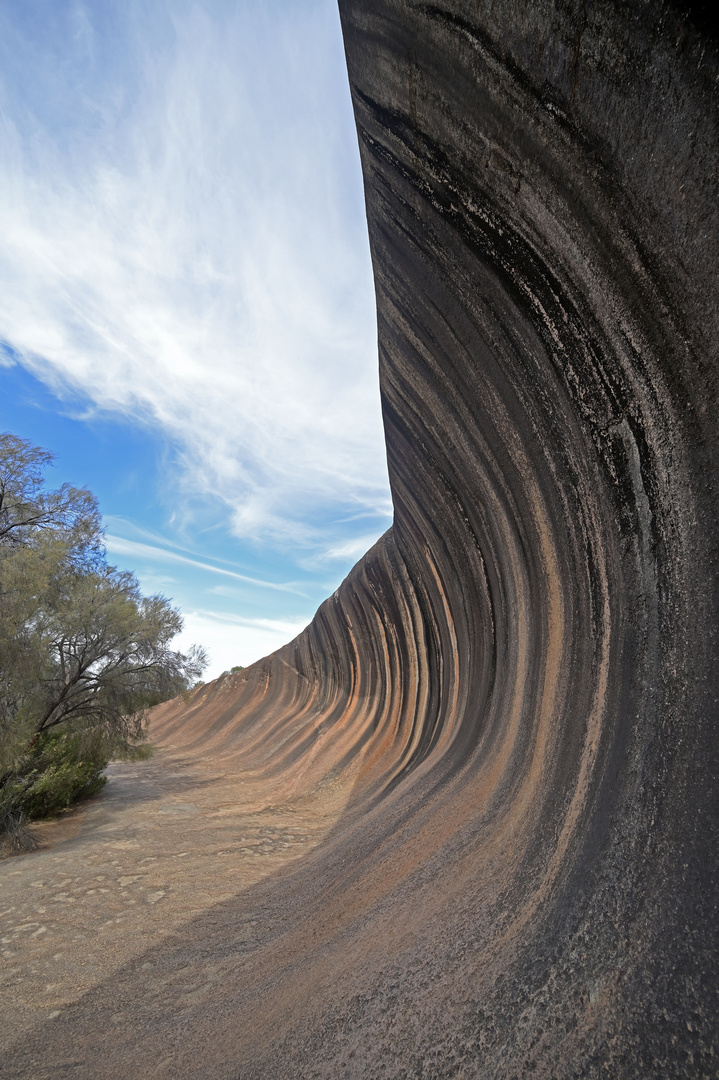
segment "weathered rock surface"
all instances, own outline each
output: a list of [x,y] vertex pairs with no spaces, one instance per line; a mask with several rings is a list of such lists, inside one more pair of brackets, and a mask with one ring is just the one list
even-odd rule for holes
[[[378,302],[382,397],[396,521],[296,641],[246,672],[158,710],[152,728],[158,741],[235,763],[245,798],[258,808],[305,798],[324,783],[353,781],[347,807],[324,841],[281,873],[245,890],[155,948],[152,964],[223,962],[223,977],[199,1004],[178,1003],[171,993],[148,1010],[153,978],[131,965],[57,1024],[16,1046],[11,1075],[52,1076],[53,1054],[71,1076],[314,1077],[714,1077],[719,1072],[717,922],[717,367],[717,50],[692,19],[667,3],[340,0],[363,165]],[[226,930],[236,916],[263,928],[254,951],[235,954]]]

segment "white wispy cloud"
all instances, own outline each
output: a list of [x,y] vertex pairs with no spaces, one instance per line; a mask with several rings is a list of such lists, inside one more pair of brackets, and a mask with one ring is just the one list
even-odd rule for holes
[[357,559],[363,555],[376,541],[377,537],[375,533],[366,533],[334,546],[326,550],[323,554],[324,560],[338,560]]
[[279,583],[266,581],[183,555],[174,550],[127,539],[107,533],[104,538],[106,549],[109,555],[129,556],[133,559],[145,559],[153,563],[177,563],[210,573],[228,577],[265,589],[294,593],[301,596],[305,595],[295,583]]
[[302,619],[241,619],[221,612],[189,609],[183,613],[185,629],[173,642],[173,648],[186,649],[195,642],[202,642],[208,653],[210,662],[203,678],[209,681],[235,665],[246,666],[271,653],[301,632],[309,621],[309,617]]
[[[54,38],[6,9],[0,15],[3,56],[0,105],[0,333],[32,371],[59,392],[80,391],[96,407],[163,430],[174,449],[172,484],[180,514],[207,500],[222,503],[235,534],[320,553],[333,541],[332,521],[390,510],[377,384],[374,304],[353,125],[334,0],[221,3],[88,4],[56,2]],[[336,533],[338,545],[356,545],[345,528]]]

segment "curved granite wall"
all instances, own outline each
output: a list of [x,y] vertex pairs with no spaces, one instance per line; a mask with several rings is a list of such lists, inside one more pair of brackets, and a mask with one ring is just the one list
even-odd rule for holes
[[[357,770],[354,803],[334,841],[356,873],[332,880],[334,915],[353,887],[352,917],[341,940],[364,941],[363,964],[350,970],[335,952],[334,995],[317,995],[301,1051],[294,1020],[280,1038],[290,1075],[436,1076],[714,1075],[717,1069],[716,868],[717,689],[716,648],[717,51],[670,5],[343,0],[340,5],[363,164],[378,306],[382,395],[395,525],[323,607],[309,630],[262,668],[278,707],[242,710],[243,753],[287,791],[350,765]],[[242,693],[256,693],[257,674],[249,673]]]
[[382,382],[389,462],[396,512],[394,538],[416,586],[432,637],[426,662],[443,699],[425,729],[419,754],[433,755],[435,780],[461,776],[461,799],[475,801],[481,850],[493,853],[492,881],[482,902],[492,974],[477,997],[481,1051],[471,1067],[491,1075],[611,1070],[609,1075],[712,1075],[717,1024],[715,911],[716,733],[716,399],[717,137],[716,54],[673,9],[662,5],[457,3],[344,3],[344,24],[365,178],[378,298]]
[[343,819],[311,859],[241,903],[256,906],[266,934],[226,1008],[203,1020],[219,1033],[209,1046],[183,1013],[189,1075],[263,1077],[715,1076],[719,1065],[716,932],[717,626],[717,54],[689,19],[667,4],[496,0],[340,0],[362,159],[377,293],[382,397],[396,522],[295,642],[252,668],[156,712],[155,737],[235,755],[260,802],[295,796],[335,777],[352,777],[353,794]]

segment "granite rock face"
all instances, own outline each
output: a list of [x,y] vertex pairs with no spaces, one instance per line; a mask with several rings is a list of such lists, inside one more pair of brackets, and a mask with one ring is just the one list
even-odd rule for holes
[[[477,983],[470,993],[458,959],[448,980],[463,1003],[444,1013],[452,993],[437,994],[437,1005],[454,1031],[457,1075],[688,1075],[715,1075],[719,1005],[716,994],[717,627],[717,69],[715,48],[669,5],[624,4],[347,2],[340,4],[364,170],[378,301],[383,402],[395,515],[391,545],[413,587],[402,591],[404,641],[411,640],[427,689],[391,781],[424,763],[405,798],[458,820],[471,803],[476,840]],[[431,1058],[431,1035],[424,1044],[431,1075],[454,1075],[454,1063]],[[402,686],[412,686],[415,664],[405,662]],[[440,877],[453,872],[445,851]],[[469,1060],[461,1042],[476,1039]]]
[[268,757],[279,768],[279,741],[318,775],[356,763],[358,775],[337,877],[330,875],[317,919],[338,918],[333,948],[356,956],[349,973],[339,961],[305,1026],[289,1024],[271,1076],[713,1076],[719,1069],[717,974],[717,392],[718,386],[717,51],[688,17],[668,4],[341,0],[340,7],[362,159],[378,302],[382,401],[396,522],[358,566],[303,636],[268,662],[269,693],[284,695]]
[[[228,755],[262,801],[276,803],[352,780],[346,811],[323,844],[286,874],[241,899],[245,914],[254,904],[266,933],[222,1007],[203,1017],[183,1013],[187,1074],[198,1077],[714,1077],[719,1069],[717,933],[717,538],[718,391],[717,48],[693,17],[666,3],[490,0],[339,0],[364,173],[378,305],[381,385],[395,523],[295,641],[255,667],[155,713],[155,737]],[[152,1036],[137,1029],[137,1060],[152,1057]],[[196,948],[222,950],[208,929]]]

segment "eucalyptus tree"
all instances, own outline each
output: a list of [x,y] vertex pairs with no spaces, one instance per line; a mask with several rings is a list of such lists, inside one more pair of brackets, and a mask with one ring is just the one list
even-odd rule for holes
[[[196,646],[184,653],[170,647],[173,639],[182,628],[181,613],[163,596],[143,596],[134,575],[106,564],[98,502],[88,490],[65,484],[53,491],[46,488],[44,474],[54,455],[9,433],[0,434],[0,818],[5,804],[5,819],[38,782],[38,762],[47,760],[48,747],[73,755],[82,775],[82,756],[91,746],[98,774],[113,752],[130,752],[142,741],[147,708],[186,690],[207,665],[204,651]],[[68,782],[66,795],[69,802],[75,797]]]

